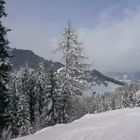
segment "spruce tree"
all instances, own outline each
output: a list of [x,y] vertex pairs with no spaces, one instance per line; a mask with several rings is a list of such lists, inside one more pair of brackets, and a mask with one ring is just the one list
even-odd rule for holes
[[6,17],[8,15],[5,12],[5,6],[4,8],[5,2],[4,0],[0,0],[0,139],[3,139],[2,136],[3,131],[8,127],[10,120],[9,112],[8,110],[9,100],[8,89],[6,85],[9,79],[9,75],[10,65],[8,59],[10,57],[8,53],[8,45],[9,43],[7,39],[7,33],[8,29],[6,29],[2,24],[2,20],[1,22],[2,17]]
[[18,105],[18,109],[17,113],[19,120],[18,124],[20,136],[24,136],[29,134],[30,128],[31,127],[30,120],[30,112],[29,97],[29,78],[30,74],[29,73],[29,69],[27,65],[26,65],[22,72],[22,74],[20,78],[19,88],[20,96]]
[[85,85],[86,82],[82,79],[84,77],[84,73],[87,66],[88,65],[84,64],[84,61],[86,57],[84,56],[82,51],[81,44],[78,40],[78,37],[74,29],[72,28],[70,23],[68,23],[67,27],[66,27],[63,35],[61,40],[60,41],[58,51],[59,49],[62,53],[63,57],[63,61],[64,67],[59,69],[58,71],[59,83],[60,84],[59,86],[61,89],[61,94],[63,99],[62,116],[63,123],[65,123],[69,121],[72,114],[72,107],[71,100],[72,96],[78,94],[82,92],[82,90],[81,90]]
[[17,113],[18,109],[19,99],[19,92],[18,90],[19,86],[18,84],[19,82],[17,77],[16,74],[13,76],[12,77],[11,87],[10,96],[10,110],[11,114],[10,112],[11,124],[11,129],[10,127],[11,134],[11,138],[16,138],[19,134],[19,130],[18,130],[19,128],[17,124],[18,124],[19,120]]
[[115,110],[116,108],[115,101],[115,97],[112,97],[111,99],[110,108],[111,110]]
[[122,99],[123,107],[126,107],[124,108],[128,107],[132,108],[132,107],[136,106],[136,97],[135,92],[136,94],[137,88],[136,89],[135,85],[131,84],[129,85],[125,85],[122,89],[123,94]]
[[30,117],[30,121],[31,125],[30,132],[33,133],[36,131],[35,126],[35,108],[36,100],[34,88],[35,84],[35,78],[34,80],[33,76],[31,72],[29,82],[29,88],[28,86],[29,90],[28,95],[29,101],[29,105]]
[[48,124],[48,126],[54,125],[61,122],[60,121],[59,115],[61,112],[61,97],[59,91],[58,83],[57,82],[56,75],[53,68],[50,70],[49,70],[48,74],[47,89],[47,97],[46,104],[47,110],[46,108],[47,112],[46,121]]
[[46,74],[44,67],[44,64],[43,63],[39,63],[39,65],[37,71],[33,76],[35,81],[34,87],[35,97],[35,124],[36,130],[40,130],[41,129],[44,122],[44,114],[45,100],[47,96],[47,87],[46,89],[47,85]]

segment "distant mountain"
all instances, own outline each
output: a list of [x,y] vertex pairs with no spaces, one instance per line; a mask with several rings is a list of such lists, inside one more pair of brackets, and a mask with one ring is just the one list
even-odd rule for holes
[[106,73],[106,75],[114,79],[125,82],[126,83],[140,83],[140,71],[134,73],[130,73],[124,72],[126,73],[116,72],[112,72]]
[[[18,71],[21,67],[24,67],[26,63],[33,69],[36,69],[39,63],[39,62],[43,62],[46,70],[47,71],[51,68],[52,64],[56,70],[62,67],[63,66],[62,64],[58,62],[54,62],[51,60],[47,60],[42,57],[39,56],[34,53],[30,50],[14,49],[16,48],[12,49],[11,50],[13,56],[10,61],[11,61],[12,65],[13,65],[13,69]],[[124,85],[124,83],[109,77],[104,75],[100,72],[96,70],[91,70],[93,71],[88,71],[88,75],[90,75],[87,79],[91,88],[89,89],[91,93],[96,92],[102,92],[114,89],[119,86]],[[98,86],[98,90],[96,90],[97,88]]]
[[62,65],[62,64],[58,62],[54,62],[51,60],[47,60],[42,57],[39,56],[34,53],[30,50],[15,49],[15,48],[11,50],[12,54],[13,57],[10,59],[12,60],[10,60],[13,65],[13,67],[15,70],[19,70],[20,68],[25,66],[26,62],[32,69],[36,69],[39,63],[39,62],[43,62],[46,69],[47,70],[49,70],[51,67],[53,63],[54,68],[57,69],[63,66]]
[[106,92],[112,92],[116,90],[116,88],[120,87],[121,86],[125,85],[125,83],[118,80],[116,80],[107,76],[106,76],[100,72],[94,69],[95,70],[90,71],[89,74],[90,72],[89,76],[90,75],[87,79],[89,86],[89,90],[87,90],[86,94],[89,95],[93,95],[97,93],[102,94]]
[[96,81],[96,83],[100,85],[101,84],[105,84],[103,85],[107,86],[107,82],[109,82],[113,83],[117,85],[124,85],[124,83],[120,81],[114,79],[104,75],[100,72],[96,70],[92,70],[91,73],[91,77],[92,77],[91,81]]

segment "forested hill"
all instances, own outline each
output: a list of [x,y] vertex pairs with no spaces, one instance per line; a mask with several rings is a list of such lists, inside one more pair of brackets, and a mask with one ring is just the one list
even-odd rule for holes
[[41,57],[37,55],[33,52],[31,50],[27,50],[17,49],[13,48],[15,49],[11,49],[12,55],[12,56],[11,60],[10,60],[13,66],[14,71],[15,70],[19,70],[22,67],[24,67],[26,63],[33,69],[36,69],[39,63],[39,62],[43,62],[46,69],[47,70],[49,70],[51,67],[53,63],[54,68],[57,69],[61,67],[62,65],[62,64],[58,62],[54,62],[51,60],[47,60],[42,57]]
[[100,72],[96,70],[92,70],[91,73],[92,78],[91,81],[96,81],[96,83],[101,84],[103,84],[107,86],[107,83],[104,81],[108,81],[115,84],[119,85],[123,85],[126,84],[122,82],[114,79],[107,76],[106,76]]
[[[11,62],[13,66],[13,69],[18,70],[22,67],[24,67],[26,63],[33,69],[36,69],[40,61],[41,63],[41,60],[44,64],[46,71],[50,69],[52,65],[53,65],[55,69],[57,69],[63,66],[62,64],[58,62],[54,62],[51,60],[47,60],[42,57],[41,57],[37,55],[33,52],[30,50],[25,50],[19,49],[13,48],[15,49],[11,49],[12,53],[13,58],[12,56],[11,61]],[[123,85],[125,84],[121,82],[113,79],[113,78],[108,77],[104,75],[100,72],[96,70],[91,70],[93,71],[90,71],[91,78],[87,80],[89,80],[89,82],[93,82],[94,81],[99,85],[103,85],[107,86],[107,82],[110,82],[117,85]]]

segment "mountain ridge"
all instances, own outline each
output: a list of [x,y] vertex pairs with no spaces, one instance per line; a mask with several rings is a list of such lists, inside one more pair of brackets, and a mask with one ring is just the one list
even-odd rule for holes
[[135,72],[131,73],[125,72],[110,72],[104,74],[114,79],[126,82],[127,83],[140,83],[140,71]]
[[39,62],[43,62],[46,69],[47,70],[49,70],[52,66],[52,64],[54,64],[54,68],[57,69],[61,67],[62,65],[62,64],[58,62],[54,62],[51,60],[43,59],[45,58],[41,57],[33,52],[34,51],[29,50],[17,49],[15,48],[11,50],[12,55],[12,59],[11,57],[10,62],[12,63],[13,67],[14,70],[18,70],[22,67],[24,67],[26,63],[30,66],[28,67],[34,68],[32,69],[36,69],[39,63]]
[[[13,69],[17,71],[22,67],[24,67],[27,62],[29,66],[29,67],[33,69],[36,69],[38,66],[39,62],[43,62],[46,70],[47,72],[50,68],[51,70],[52,64],[55,70],[56,70],[62,67],[64,65],[59,62],[55,62],[51,60],[44,59],[44,58],[37,55],[33,52],[34,51],[28,50],[19,49],[13,48],[15,49],[11,49],[12,56],[13,56],[10,61],[13,66]],[[94,70],[88,71],[89,76],[90,75],[87,79],[87,80],[90,84],[91,86],[91,90],[95,89],[95,85],[97,88],[97,84],[99,86],[104,86],[104,88],[108,86],[111,83],[115,84],[113,85],[117,85],[119,86],[124,85],[124,83],[114,79],[107,76],[106,76],[97,70],[95,68]]]

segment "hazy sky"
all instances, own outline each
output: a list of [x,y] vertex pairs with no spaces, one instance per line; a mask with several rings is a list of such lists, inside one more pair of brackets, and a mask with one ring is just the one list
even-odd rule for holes
[[57,41],[63,32],[64,27],[69,19],[71,21],[79,36],[79,40],[83,42],[83,46],[85,49],[86,54],[90,57],[90,62],[93,63],[93,67],[103,72],[115,71],[124,72],[129,72],[140,71],[140,0],[7,0],[6,9],[8,16],[5,21],[4,21],[7,27],[12,29],[8,36],[10,42],[10,46],[14,48],[30,49],[34,51],[35,53],[48,59],[55,59],[55,54],[51,52],[57,48]]

